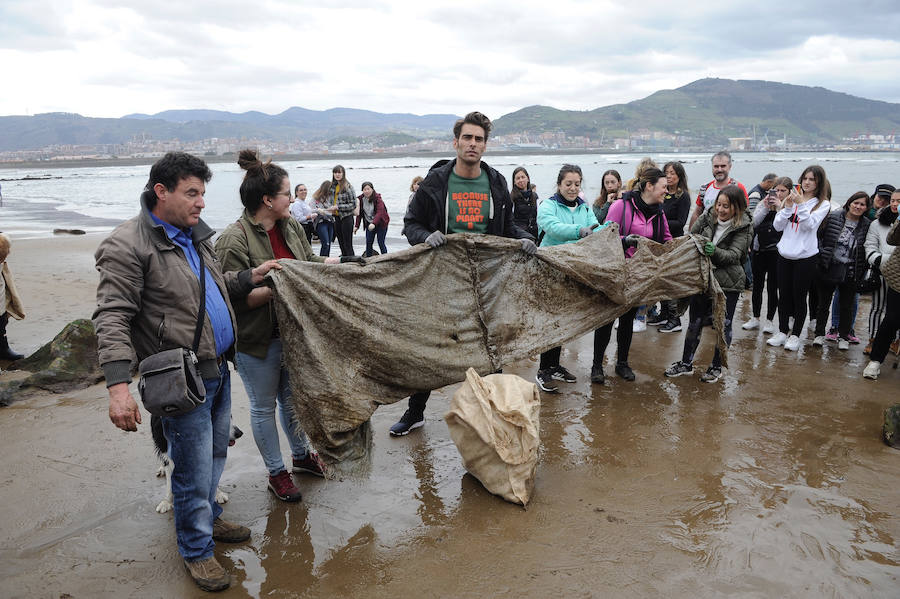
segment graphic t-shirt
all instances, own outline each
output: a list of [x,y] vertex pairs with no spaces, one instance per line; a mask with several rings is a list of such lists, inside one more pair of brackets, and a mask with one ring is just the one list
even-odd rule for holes
[[[701,190],[696,200],[696,206],[702,206],[705,212],[710,206],[714,205],[720,190],[715,180],[713,180],[704,187]],[[743,191],[746,202],[748,196],[747,191],[743,185],[731,177],[724,185],[736,185]]]
[[479,176],[473,179],[464,178],[451,171],[448,183],[447,212],[447,233],[486,233],[491,213],[492,206],[489,180],[486,172],[482,170]]

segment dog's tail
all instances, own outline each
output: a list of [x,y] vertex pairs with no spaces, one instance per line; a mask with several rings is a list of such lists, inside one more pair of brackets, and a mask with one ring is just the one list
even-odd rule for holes
[[162,459],[167,459],[168,443],[164,435],[161,418],[151,414],[151,432],[157,455]]

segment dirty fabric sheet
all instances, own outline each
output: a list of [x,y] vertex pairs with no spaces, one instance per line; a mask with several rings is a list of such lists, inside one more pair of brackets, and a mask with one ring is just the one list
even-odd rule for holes
[[[464,380],[470,366],[483,376],[511,363],[562,344],[615,319],[633,306],[705,292],[715,295],[716,330],[722,329],[724,299],[696,240],[688,236],[662,245],[643,239],[634,256],[626,262],[616,226],[608,226],[578,242],[541,249],[532,258],[519,251],[520,241],[492,236],[463,234],[448,236],[448,244],[432,251],[425,243],[402,251],[367,259],[365,264],[328,265],[299,261],[284,261],[282,271],[273,271],[276,311],[292,385],[292,400],[300,422],[316,448],[332,461],[365,456],[364,434],[359,430],[378,406],[401,400],[415,391],[435,389]],[[724,340],[720,334],[716,342],[724,351]]]

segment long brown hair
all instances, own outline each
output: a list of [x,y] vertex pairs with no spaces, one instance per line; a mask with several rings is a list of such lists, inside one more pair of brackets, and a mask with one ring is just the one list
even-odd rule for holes
[[621,175],[616,170],[610,169],[603,173],[601,180],[601,189],[600,193],[594,202],[594,205],[601,207],[606,203],[610,193],[606,189],[605,183],[604,183],[606,176],[611,175],[618,181],[619,185],[618,192],[622,187],[622,182]]

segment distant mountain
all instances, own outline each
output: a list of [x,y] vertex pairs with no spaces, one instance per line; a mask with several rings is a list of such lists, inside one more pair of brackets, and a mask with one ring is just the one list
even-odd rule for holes
[[770,139],[786,135],[795,142],[826,143],[839,141],[843,137],[864,132],[891,133],[900,128],[900,104],[869,100],[821,88],[752,80],[702,79],[674,90],[661,90],[641,100],[585,111],[566,111],[544,106],[531,106],[501,117],[495,123],[495,134],[558,131],[595,138],[624,136],[642,129],[684,134],[716,143],[725,143],[729,137],[750,137],[754,130],[760,139],[767,131]]
[[[562,132],[570,136],[612,139],[643,131],[656,131],[685,135],[710,145],[724,145],[730,137],[768,136],[771,141],[786,135],[794,143],[834,143],[846,136],[862,133],[892,133],[900,128],[900,104],[869,100],[817,87],[808,87],[763,81],[702,79],[674,90],[662,90],[640,100],[584,111],[567,111],[544,106],[530,106],[496,119],[494,134]],[[322,111],[293,107],[275,116],[256,111],[237,113],[212,110],[169,110],[154,115],[131,114],[119,119],[88,118],[76,114],[60,113],[0,117],[0,151],[39,149],[54,145],[121,144],[133,139],[192,142],[210,138],[240,138],[287,142],[300,139],[310,141],[345,138],[398,136],[402,139],[447,136],[457,116],[448,114],[387,114],[341,107]]]
[[14,116],[0,117],[0,151],[38,149],[53,145],[108,144],[124,143],[134,138],[191,142],[214,137],[262,139],[279,141],[324,139],[342,135],[367,136],[375,134],[402,133],[419,138],[448,134],[458,116],[446,114],[417,115],[409,114],[387,114],[347,108],[336,108],[320,111],[294,107],[276,115],[253,111],[238,114],[211,110],[170,110],[153,115],[131,114],[119,119],[93,118],[67,113],[49,113],[30,116]]

